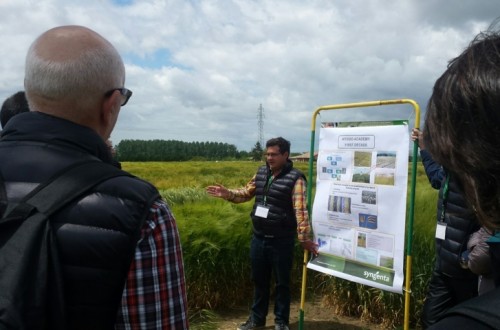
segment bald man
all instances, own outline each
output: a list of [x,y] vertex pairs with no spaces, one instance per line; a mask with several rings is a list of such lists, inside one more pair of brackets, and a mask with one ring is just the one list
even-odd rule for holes
[[[152,185],[135,177],[121,176],[103,182],[79,200],[65,207],[50,219],[56,238],[63,278],[66,323],[61,326],[65,329],[188,329],[187,308],[183,262],[177,226],[169,208]],[[38,37],[30,47],[26,58],[25,89],[31,112],[14,117],[3,132],[0,144],[0,170],[3,175],[9,201],[18,201],[39,183],[45,181],[62,169],[84,160],[98,160],[111,164],[113,159],[105,142],[111,135],[121,109],[133,94],[125,85],[125,68],[119,53],[106,39],[90,29],[79,26],[60,26],[47,31]],[[62,320],[54,318],[50,294],[42,312],[47,313],[45,324],[33,325],[36,329],[54,329]]]

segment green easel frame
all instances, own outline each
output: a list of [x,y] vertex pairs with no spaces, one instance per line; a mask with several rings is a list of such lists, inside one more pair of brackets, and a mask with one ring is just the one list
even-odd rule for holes
[[[385,100],[362,102],[322,106],[316,109],[312,119],[311,134],[310,155],[308,169],[307,198],[307,205],[311,222],[312,216],[311,208],[312,202],[312,189],[313,181],[314,149],[316,118],[321,111],[334,110],[353,108],[409,104],[413,106],[415,113],[415,128],[419,129],[420,117],[420,108],[417,102],[411,99],[396,99],[394,100]],[[407,231],[406,260],[405,285],[405,300],[404,323],[404,330],[409,329],[409,314],[411,287],[411,276],[412,240],[414,213],[417,156],[418,148],[418,141],[414,141],[412,159],[412,165],[410,191],[410,202],[408,214]],[[299,310],[299,330],[303,330],[305,297],[307,273],[307,264],[309,257],[308,251],[306,249],[304,252],[300,312]]]

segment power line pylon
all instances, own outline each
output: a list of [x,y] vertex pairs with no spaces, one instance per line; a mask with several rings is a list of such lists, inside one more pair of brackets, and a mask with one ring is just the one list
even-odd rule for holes
[[264,118],[265,118],[264,114],[264,110],[262,106],[262,104],[261,103],[258,109],[258,131],[259,135],[258,136],[258,140],[262,148],[264,147]]

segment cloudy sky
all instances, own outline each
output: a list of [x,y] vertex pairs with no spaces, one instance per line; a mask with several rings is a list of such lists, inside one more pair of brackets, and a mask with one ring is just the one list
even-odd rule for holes
[[[189,141],[213,141],[234,144],[241,150],[250,150],[259,139],[258,115],[260,104],[264,110],[263,133],[264,140],[279,135],[291,140],[293,152],[309,151],[312,116],[318,106],[365,101],[407,98],[417,101],[422,109],[422,117],[435,80],[444,70],[449,60],[458,55],[478,32],[485,30],[500,13],[500,3],[496,0],[306,0],[61,0],[0,0],[0,101],[23,88],[24,58],[29,45],[39,34],[55,26],[75,24],[89,27],[111,41],[122,55],[127,69],[126,86],[135,93],[124,108],[111,138],[115,144],[124,139],[157,139]],[[416,119],[411,105],[320,112],[319,121],[344,121],[402,119]]]

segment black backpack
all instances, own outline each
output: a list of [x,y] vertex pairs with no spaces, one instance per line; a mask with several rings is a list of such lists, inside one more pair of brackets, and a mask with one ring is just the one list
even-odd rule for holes
[[62,275],[58,258],[55,236],[51,228],[50,216],[90,190],[94,186],[110,178],[118,176],[131,176],[129,174],[101,161],[87,161],[76,164],[64,169],[37,187],[17,203],[8,202],[3,178],[0,172],[0,330],[9,329],[65,329],[66,323]]
[[500,303],[500,287],[498,287],[481,295],[465,301],[453,307],[440,318],[440,321],[430,327],[429,329],[450,329],[452,326],[458,329],[500,329],[500,314],[498,310]]

